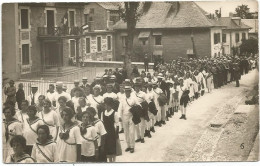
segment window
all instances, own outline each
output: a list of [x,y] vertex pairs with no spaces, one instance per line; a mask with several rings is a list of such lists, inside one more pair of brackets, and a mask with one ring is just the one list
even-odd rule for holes
[[236,33],[235,36],[235,41],[238,42],[239,42],[239,33]]
[[146,40],[142,40],[142,44],[145,45],[146,44]]
[[101,37],[97,37],[97,51],[100,52],[101,50]]
[[111,50],[111,36],[107,36],[107,50]]
[[28,9],[21,9],[21,29],[28,29],[29,27],[29,18]]
[[222,34],[222,42],[225,43],[226,43],[226,34]]
[[84,17],[85,25],[88,24],[89,19],[89,15],[88,14],[84,14]]
[[75,57],[76,53],[76,41],[74,40],[70,40],[70,57]]
[[22,65],[28,65],[30,63],[29,50],[29,44],[22,44]]
[[90,38],[86,38],[86,53],[90,53]]
[[159,35],[157,36],[155,36],[155,45],[162,45],[161,42],[161,36]]
[[214,33],[214,44],[216,44],[220,43],[220,33]]
[[243,32],[242,35],[242,41],[246,39],[246,33]]
[[69,25],[70,27],[74,27],[75,25],[75,18],[74,20],[75,16],[75,12],[73,11],[69,11]]

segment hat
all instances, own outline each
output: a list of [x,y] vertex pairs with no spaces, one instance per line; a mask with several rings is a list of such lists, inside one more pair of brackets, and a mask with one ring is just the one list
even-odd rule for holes
[[95,76],[97,77],[94,79],[99,80],[101,80],[103,78],[99,76]]
[[157,77],[159,78],[163,78],[163,74],[161,73],[159,73]]
[[108,78],[108,75],[103,75],[103,78]]
[[125,79],[125,82],[130,82],[130,79]]
[[123,89],[127,90],[131,90],[133,88],[130,86],[125,86],[125,88]]
[[63,82],[59,81],[57,83],[56,81],[56,86],[58,86],[62,87],[63,86]]
[[96,85],[92,88],[95,89],[99,89],[101,92],[101,86],[100,85]]
[[116,79],[116,76],[115,75],[111,75],[110,78],[112,80]]
[[83,77],[82,80],[88,80],[88,78],[87,77]]
[[178,80],[183,80],[183,77],[179,77]]
[[74,80],[74,83],[79,83],[81,81],[77,80]]

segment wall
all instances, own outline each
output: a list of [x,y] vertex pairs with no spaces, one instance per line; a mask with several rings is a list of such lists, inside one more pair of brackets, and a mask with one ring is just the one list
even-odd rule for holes
[[19,36],[18,27],[18,5],[14,3],[3,3],[2,8],[2,67],[3,79],[6,78],[12,79],[16,80],[19,76],[20,71],[19,62],[19,45],[18,40]]
[[[246,33],[246,39],[248,39],[248,30],[233,30],[231,33],[231,38],[232,40],[231,47],[234,47],[232,46],[236,47],[240,46],[242,43],[242,34],[243,32]],[[239,41],[238,44],[235,40],[235,37],[236,33],[239,33]]]
[[[181,29],[173,30],[175,29],[172,29],[168,30],[163,30],[162,33],[162,38],[163,56],[166,62],[167,61],[174,59],[176,59],[181,56],[182,57],[187,57],[187,50],[193,48],[191,38],[191,30],[187,29]],[[210,33],[209,29],[193,29],[195,47],[198,55],[202,57],[206,56],[210,56],[211,52],[210,51]],[[151,32],[150,36],[148,40],[149,44],[144,46],[142,46],[142,44],[138,38],[138,37],[140,30],[138,30],[134,38],[134,46],[137,47],[135,46],[143,47],[143,52],[148,54],[152,56],[153,53],[155,40],[153,34],[153,30],[151,30]],[[118,47],[115,51],[116,60],[123,60],[122,54],[124,53],[124,49],[122,45],[122,39],[121,34],[126,32],[120,31],[116,31],[115,38],[115,45]],[[136,57],[138,58],[133,58],[136,59],[143,59],[140,57]],[[145,31],[147,30],[142,30]]]
[[[90,3],[87,5],[85,5],[84,13],[87,14],[89,14],[89,17],[92,17],[94,22],[94,29],[97,30],[103,30],[107,29],[107,11],[102,7],[96,3]],[[95,9],[94,10],[94,14],[89,13],[91,8]]]
[[[210,36],[211,40],[210,39],[211,43],[211,57],[213,57],[217,55],[218,57],[218,55],[222,56],[222,51],[221,47],[222,39],[222,29],[220,28],[211,28],[210,32]],[[220,33],[220,43],[214,44],[214,34],[216,33]]]
[[[113,41],[114,39],[113,32],[107,31],[108,32],[96,33],[87,33],[83,36],[81,38],[82,48],[81,52],[82,51],[80,55],[83,57],[83,61],[89,61],[96,60],[101,61],[106,60],[104,61],[112,60],[113,58],[114,45]],[[90,53],[86,53],[86,38],[90,38]],[[97,37],[101,37],[101,50],[99,53],[97,50]],[[107,36],[111,36],[111,50],[107,50]]]

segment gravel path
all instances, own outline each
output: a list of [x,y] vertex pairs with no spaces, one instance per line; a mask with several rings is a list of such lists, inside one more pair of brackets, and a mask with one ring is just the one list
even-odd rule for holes
[[[132,154],[124,151],[126,147],[124,140],[124,134],[120,134],[121,145],[123,151],[123,155],[117,157],[117,162],[174,162],[187,161],[187,158],[191,156],[191,152],[195,149],[197,143],[203,135],[203,134],[209,127],[211,121],[213,117],[216,117],[221,108],[227,109],[227,107],[233,108],[227,103],[231,103],[237,101],[239,102],[246,94],[254,85],[258,83],[258,72],[255,70],[242,77],[241,81],[241,86],[238,88],[235,87],[235,83],[233,82],[227,85],[220,89],[214,90],[211,94],[206,93],[203,97],[201,97],[188,106],[187,111],[187,121],[179,119],[180,115],[180,112],[174,115],[166,125],[162,127],[155,127],[156,133],[152,133],[152,138],[145,138],[145,144],[138,143],[136,144],[135,153]],[[214,138],[214,135],[211,136]]]

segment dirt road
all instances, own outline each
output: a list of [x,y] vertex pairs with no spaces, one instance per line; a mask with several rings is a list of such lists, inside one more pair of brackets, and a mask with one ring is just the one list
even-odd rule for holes
[[209,122],[216,116],[218,112],[226,103],[231,102],[239,102],[241,98],[245,97],[250,90],[258,83],[258,72],[255,70],[244,76],[242,76],[240,83],[242,85],[238,88],[235,87],[235,83],[233,82],[219,89],[214,90],[211,94],[207,93],[202,97],[192,103],[187,109],[187,121],[179,119],[181,113],[179,112],[172,118],[162,127],[155,127],[156,132],[152,134],[152,138],[145,137],[145,143],[136,143],[135,149],[135,153],[124,152],[126,145],[124,141],[124,134],[120,134],[121,145],[123,151],[123,155],[117,157],[117,162],[172,162],[187,161],[188,156],[189,157],[195,146],[206,129],[209,125]]

